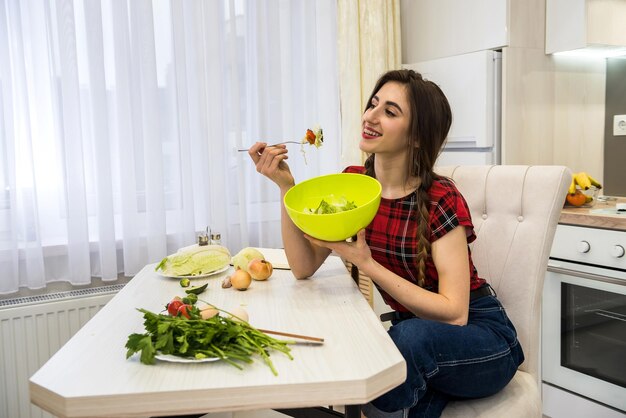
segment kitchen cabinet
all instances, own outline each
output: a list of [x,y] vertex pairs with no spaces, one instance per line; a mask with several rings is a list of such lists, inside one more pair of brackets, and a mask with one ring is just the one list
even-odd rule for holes
[[623,19],[626,14],[626,3],[622,0],[546,0],[546,53],[550,54],[558,52],[570,52],[576,50],[577,53],[588,52],[592,54],[595,52],[604,56],[626,54],[626,32]]
[[463,54],[476,51],[501,48],[509,44],[508,29],[508,2],[500,0],[477,0],[469,2],[465,0],[401,0],[402,54],[404,63],[412,63]]
[[407,64],[435,58],[460,54],[479,49],[502,49],[501,164],[546,165],[552,164],[569,166],[573,171],[587,171],[602,183],[603,177],[604,109],[605,103],[606,61],[548,55],[545,51],[546,0],[507,0],[470,2],[475,10],[469,10],[465,0],[403,0],[401,6],[403,64]]

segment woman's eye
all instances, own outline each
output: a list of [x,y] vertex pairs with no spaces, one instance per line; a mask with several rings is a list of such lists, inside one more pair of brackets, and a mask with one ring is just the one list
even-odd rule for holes
[[388,109],[385,110],[386,115],[390,117],[394,117],[396,116],[394,112]]

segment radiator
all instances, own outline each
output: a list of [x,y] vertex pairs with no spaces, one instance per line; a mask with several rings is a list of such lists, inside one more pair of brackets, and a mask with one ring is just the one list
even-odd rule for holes
[[28,383],[30,377],[122,288],[123,284],[47,294],[46,295],[0,300],[0,418],[52,417],[46,412],[30,403]]

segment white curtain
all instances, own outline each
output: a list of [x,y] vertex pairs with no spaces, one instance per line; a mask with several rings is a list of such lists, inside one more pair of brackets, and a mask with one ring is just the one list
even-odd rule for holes
[[343,142],[341,161],[343,165],[363,164],[367,156],[361,152],[358,146],[361,130],[361,116],[375,83],[382,74],[390,70],[401,68],[401,38],[400,15],[400,0],[340,0],[338,4],[338,59],[341,94],[340,98],[342,119],[341,120]]
[[246,153],[236,149],[247,148],[255,141],[301,140],[307,128],[317,124],[323,127],[326,141],[322,148],[304,148],[306,161],[298,145],[292,145],[289,162],[297,181],[340,170],[340,125],[336,35],[336,0],[197,0],[0,0],[0,272],[0,294],[12,293],[21,287],[42,288],[50,281],[68,281],[79,286],[90,283],[92,276],[114,281],[120,274],[131,276],[180,247],[191,244],[206,227],[222,235],[222,243],[234,253],[246,246],[281,247],[278,191],[268,180],[257,174]]

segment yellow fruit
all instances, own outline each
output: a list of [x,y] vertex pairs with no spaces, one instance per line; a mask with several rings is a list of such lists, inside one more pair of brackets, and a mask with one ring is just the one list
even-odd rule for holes
[[591,187],[591,182],[585,172],[580,172],[575,174],[575,180],[576,182],[582,189],[587,190]]
[[602,187],[602,185],[596,180],[591,176],[590,175],[586,174],[588,179],[590,180],[591,185],[595,186],[597,189],[601,189]]
[[569,194],[574,194],[576,191],[576,185],[574,175],[572,175],[572,178],[568,191]]

